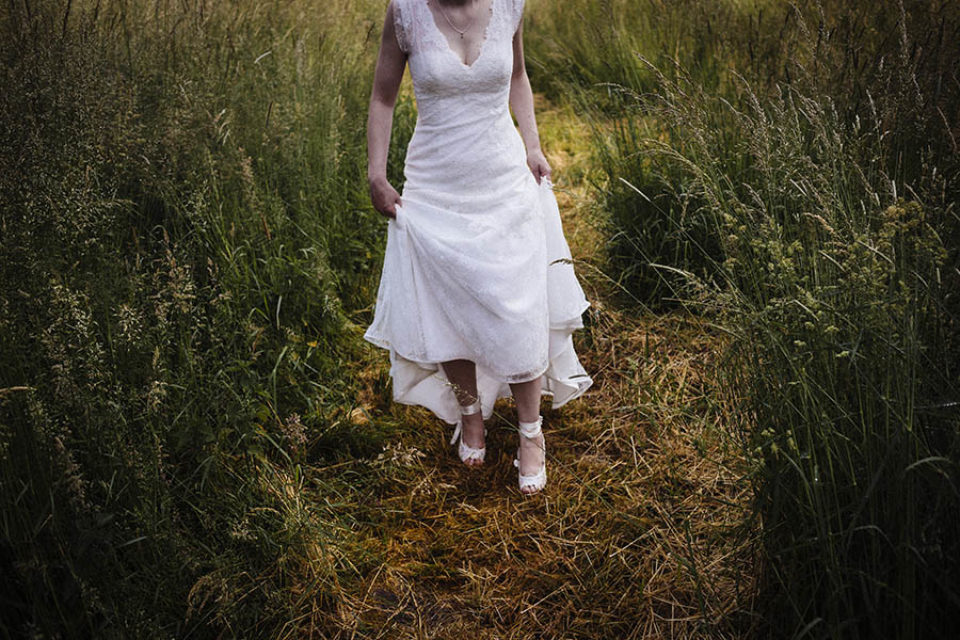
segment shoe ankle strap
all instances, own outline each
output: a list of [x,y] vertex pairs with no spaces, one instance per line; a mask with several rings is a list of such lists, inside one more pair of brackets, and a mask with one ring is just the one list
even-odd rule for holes
[[481,412],[481,405],[479,400],[478,400],[468,405],[460,405],[460,414],[466,416],[475,414]]
[[541,427],[543,418],[539,415],[537,420],[533,422],[519,422],[519,430],[522,435],[527,438],[533,438],[540,434],[542,430]]

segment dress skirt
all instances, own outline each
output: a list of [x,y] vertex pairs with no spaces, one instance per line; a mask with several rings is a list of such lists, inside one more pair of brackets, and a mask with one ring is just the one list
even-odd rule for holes
[[581,395],[593,384],[574,351],[572,332],[582,326],[582,314],[589,306],[575,275],[570,252],[564,237],[552,183],[544,178],[539,185],[527,169],[526,178],[517,181],[510,207],[498,206],[495,215],[483,215],[483,204],[405,188],[396,218],[387,224],[387,243],[374,320],[363,337],[390,352],[393,399],[400,403],[424,406],[449,424],[456,424],[460,415],[456,396],[439,363],[459,358],[476,363],[478,392],[484,418],[490,418],[497,399],[511,396],[509,384],[541,377],[542,393],[551,397],[554,409]]

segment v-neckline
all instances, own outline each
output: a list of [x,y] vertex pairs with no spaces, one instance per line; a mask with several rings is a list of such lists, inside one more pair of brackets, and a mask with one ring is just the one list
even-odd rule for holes
[[440,0],[424,0],[424,7],[429,15],[432,26],[445,42],[447,51],[459,62],[461,66],[467,69],[472,69],[484,54],[488,38],[490,25],[494,17],[494,10],[497,0],[489,0],[489,5],[488,10],[489,14],[486,25],[484,25],[482,38],[480,44],[480,50],[476,58],[469,65],[461,58],[450,44],[450,40],[437,23],[435,14],[430,6],[431,1],[436,2]]

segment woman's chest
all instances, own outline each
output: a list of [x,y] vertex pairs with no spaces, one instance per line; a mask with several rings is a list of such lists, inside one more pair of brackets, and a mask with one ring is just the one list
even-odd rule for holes
[[487,38],[470,64],[466,64],[458,52],[453,49],[441,34],[434,42],[424,42],[422,47],[411,53],[408,59],[411,75],[418,91],[443,94],[489,92],[498,92],[509,86],[513,65],[513,49],[510,40],[490,34]]

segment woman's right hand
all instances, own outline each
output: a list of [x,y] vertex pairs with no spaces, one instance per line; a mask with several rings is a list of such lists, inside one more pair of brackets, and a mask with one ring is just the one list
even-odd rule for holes
[[396,219],[396,205],[403,205],[399,194],[385,178],[380,178],[372,179],[369,184],[371,201],[375,209],[380,213],[386,217],[392,219]]

